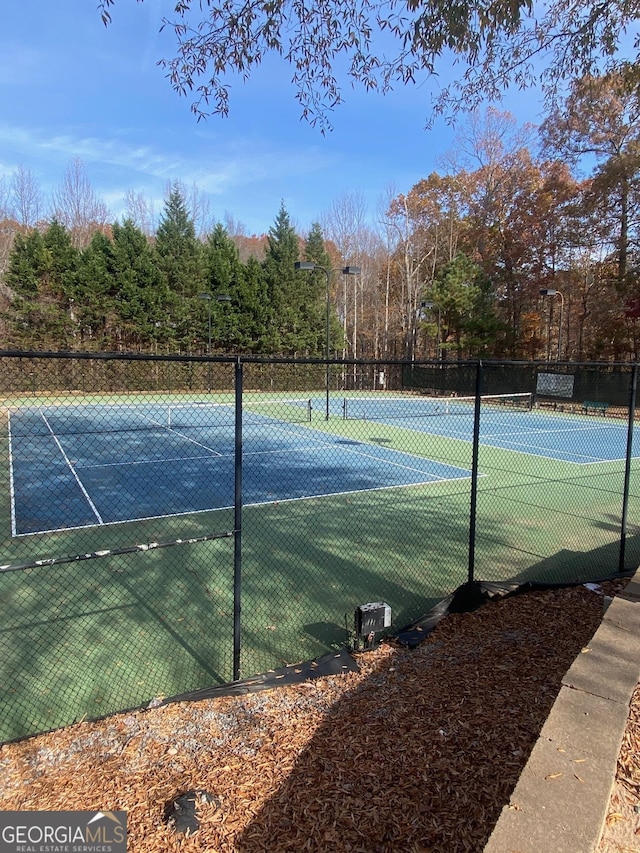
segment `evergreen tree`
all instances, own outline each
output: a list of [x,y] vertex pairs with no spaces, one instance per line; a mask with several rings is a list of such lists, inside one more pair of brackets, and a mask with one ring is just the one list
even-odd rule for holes
[[329,310],[329,352],[342,348],[343,333],[335,312],[335,303],[332,297],[334,283],[331,258],[326,250],[323,233],[319,223],[313,223],[305,243],[304,252],[305,259],[321,266],[326,273],[321,270],[305,273],[303,288],[306,284],[306,294],[303,300],[303,314],[308,333],[308,346],[310,355],[325,355],[327,346],[327,310]]
[[69,232],[55,219],[42,235],[35,231],[23,238],[16,239],[9,261],[6,283],[13,289],[15,296],[12,305],[12,312],[15,318],[14,333],[15,343],[20,346],[49,349],[68,349],[73,345],[74,315],[74,281],[78,260],[78,252],[72,246]]
[[479,266],[463,253],[458,253],[452,260],[442,266],[437,275],[435,282],[428,292],[429,297],[439,309],[444,330],[441,351],[444,358],[449,350],[454,350],[458,358],[462,358],[464,349],[468,355],[485,353],[491,344],[495,344],[498,337],[504,337],[507,326],[496,318],[494,307],[495,301],[492,284]]
[[58,297],[65,303],[64,307],[68,309],[68,300],[74,296],[74,281],[80,255],[79,251],[73,246],[71,235],[64,225],[54,219],[43,235],[43,242],[46,255],[46,267],[41,289],[54,297]]
[[242,268],[235,292],[241,312],[236,349],[242,352],[260,354],[268,351],[268,344],[271,315],[266,281],[263,267],[255,257],[250,257],[247,262]]
[[308,297],[303,273],[296,272],[294,265],[299,257],[299,239],[290,221],[289,215],[282,203],[274,225],[269,230],[264,269],[270,312],[270,323],[265,342],[268,351],[285,355],[307,355],[309,342],[308,331],[304,321],[303,304]]
[[[241,326],[239,296],[239,284],[243,276],[241,263],[236,245],[229,236],[224,226],[218,223],[208,238],[205,248],[206,272],[207,287],[205,293],[210,299],[210,303],[201,307],[202,327],[201,340],[206,341],[208,337],[208,321],[210,316],[212,325],[212,346],[227,351],[238,347]],[[221,301],[220,297],[225,297],[225,301]]]
[[171,348],[174,331],[170,318],[174,303],[165,280],[156,263],[156,257],[149,246],[146,236],[131,220],[125,220],[122,226],[116,223],[113,227],[113,287],[117,298],[118,312],[122,322],[122,336],[125,346],[146,349],[150,347],[157,351],[159,344]]
[[[261,352],[267,324],[268,302],[262,267],[254,258],[250,258],[247,265],[242,264],[236,244],[222,225],[218,224],[207,240],[206,249],[208,288],[206,292],[211,298],[211,305],[203,306],[201,312],[203,329],[208,322],[208,311],[211,309],[213,346],[227,352]],[[218,301],[221,296],[229,296],[231,301]],[[204,330],[201,339],[207,339]]]
[[18,232],[15,238],[5,274],[5,282],[18,296],[37,295],[39,284],[46,270],[46,253],[43,239],[39,231],[32,231],[25,235]]
[[114,259],[112,242],[100,230],[93,234],[88,246],[80,255],[75,284],[75,320],[78,326],[80,342],[84,350],[109,350],[114,348],[110,332],[115,307],[114,280]]
[[204,282],[204,262],[202,246],[197,239],[194,222],[190,217],[185,200],[178,186],[174,185],[169,193],[157,232],[155,246],[158,259],[158,266],[170,291],[185,299],[195,297],[202,290]]

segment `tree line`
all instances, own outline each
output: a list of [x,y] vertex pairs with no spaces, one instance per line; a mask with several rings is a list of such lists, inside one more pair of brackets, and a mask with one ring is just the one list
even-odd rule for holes
[[[529,359],[630,361],[638,359],[640,347],[640,100],[633,76],[618,70],[602,76],[586,76],[574,82],[564,102],[551,111],[540,127],[518,127],[511,114],[493,109],[470,115],[443,170],[426,176],[406,193],[392,194],[382,201],[375,226],[369,225],[364,203],[358,193],[346,194],[304,235],[298,235],[283,204],[267,236],[254,240],[219,223],[203,230],[198,196],[173,183],[155,230],[142,199],[130,196],[124,221],[109,224],[99,203],[83,183],[80,163],[50,219],[35,222],[24,171],[14,185],[12,216],[4,215],[4,231],[10,234],[0,286],[4,341],[9,348],[197,353],[224,352],[307,357],[324,356],[326,344],[327,271],[329,275],[330,349],[340,357],[381,359],[450,359],[476,357]],[[295,271],[296,260],[314,261],[323,270]],[[361,268],[359,276],[339,275],[346,264]],[[71,204],[75,194],[87,203]]]
[[153,241],[130,219],[97,229],[83,248],[75,246],[72,231],[55,218],[43,227],[16,232],[4,276],[4,334],[8,347],[14,349],[180,353],[233,352],[316,356],[325,349],[325,285],[316,274],[304,276],[293,267],[303,251],[306,258],[322,265],[329,264],[319,226],[313,226],[306,240],[301,242],[283,206],[267,237],[263,261],[251,256],[244,263],[235,242],[220,223],[203,239],[199,239],[179,186],[171,188]]

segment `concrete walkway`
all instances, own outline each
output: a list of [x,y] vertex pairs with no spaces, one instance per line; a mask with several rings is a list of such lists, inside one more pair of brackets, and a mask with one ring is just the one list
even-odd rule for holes
[[588,853],[596,849],[603,829],[616,772],[616,764],[628,716],[630,699],[640,679],[640,569],[622,593],[614,598],[607,608],[602,622],[588,647],[579,656],[565,675],[560,692],[507,806],[503,810],[485,849],[485,853]]

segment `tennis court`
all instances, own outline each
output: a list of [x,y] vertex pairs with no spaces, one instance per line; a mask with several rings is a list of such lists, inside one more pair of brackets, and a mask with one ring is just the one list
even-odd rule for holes
[[[233,506],[235,482],[235,410],[233,402],[211,403],[205,401],[165,405],[125,404],[41,406],[12,411],[9,416],[12,530],[14,536],[222,509]],[[243,407],[243,502],[244,506],[469,478],[469,470],[395,449],[314,430],[310,425],[314,400],[278,400]]]
[[[504,449],[580,465],[625,460],[628,430],[626,420],[561,412],[551,412],[534,408],[532,395],[527,393],[488,396],[481,399],[479,441],[484,446]],[[347,397],[333,408],[335,414],[342,412],[345,418],[391,425],[395,424],[407,429],[471,442],[473,437],[474,409],[475,401],[471,398],[405,398],[400,396],[383,399],[372,397]],[[640,456],[639,443],[635,440],[632,447],[632,457]]]
[[[438,365],[429,386],[394,385],[394,391],[345,388],[333,373],[327,418],[325,389],[305,364],[224,363],[211,369],[212,391],[207,391],[208,365],[171,356],[165,361],[126,358],[38,359],[6,356],[4,380],[14,379],[2,411],[2,495],[0,521],[5,532],[1,578],[0,680],[6,683],[0,741],[150,702],[151,698],[229,681],[235,676],[235,637],[241,636],[240,674],[249,675],[317,656],[342,645],[355,605],[384,600],[392,609],[394,627],[410,624],[472,576],[487,581],[558,581],[599,578],[619,565],[623,512],[630,520],[624,535],[624,566],[640,561],[640,489],[636,459],[625,478],[628,376],[624,371],[581,384],[564,412],[532,407],[532,395],[481,399],[479,454],[473,454],[474,402],[462,397],[468,387],[537,388],[537,382],[511,382],[514,367],[478,370]],[[607,416],[581,414],[581,399],[608,400]],[[237,526],[234,510],[241,475],[242,524]],[[475,461],[479,478],[476,503],[470,476]],[[242,429],[235,421],[242,400]]]
[[[235,482],[235,408],[233,402],[190,401],[185,403],[65,405],[29,407],[9,413],[12,531],[15,536],[215,510],[233,507]],[[322,401],[302,399],[268,400],[243,407],[243,502],[246,506],[463,479],[471,476],[468,468],[432,459],[425,444],[413,454],[372,441],[367,431],[371,424],[396,425],[413,432],[470,442],[473,436],[474,400],[441,398],[357,396],[331,400],[330,418],[322,430],[314,428],[313,418],[321,418]],[[482,445],[582,465],[624,459],[627,436],[626,422],[609,418],[545,412],[533,409],[528,393],[482,399],[479,438]],[[332,434],[330,426],[338,421],[350,421],[349,437]]]

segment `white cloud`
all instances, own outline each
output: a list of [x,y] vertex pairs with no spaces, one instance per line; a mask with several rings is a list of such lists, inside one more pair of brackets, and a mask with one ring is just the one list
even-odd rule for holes
[[[118,169],[144,177],[163,181],[178,180],[188,184],[194,183],[203,191],[218,194],[264,181],[270,182],[320,171],[329,165],[328,160],[315,146],[289,150],[261,148],[256,141],[226,140],[222,146],[219,140],[212,138],[204,147],[199,140],[198,149],[189,154],[177,153],[147,145],[132,144],[121,138],[78,137],[68,134],[47,135],[43,130],[35,132],[24,129],[0,125],[0,147],[16,155],[16,164],[47,161],[50,168],[58,172],[72,158],[80,158],[89,172]],[[215,155],[208,153],[214,148],[218,149]]]

